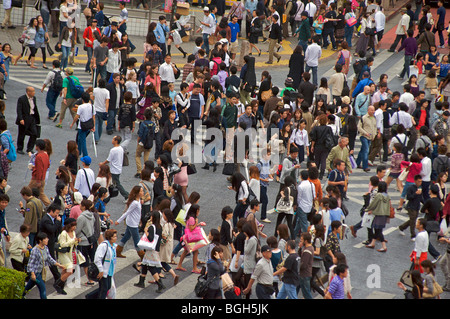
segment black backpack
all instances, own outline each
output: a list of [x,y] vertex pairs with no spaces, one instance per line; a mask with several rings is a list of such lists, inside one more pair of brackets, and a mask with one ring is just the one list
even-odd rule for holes
[[290,11],[289,10],[289,15],[292,16],[296,15],[297,13],[298,6],[296,1],[294,1],[296,2],[292,1],[292,7]]
[[151,123],[147,124],[147,134],[144,141],[143,140],[144,148],[145,149],[151,149],[153,146],[153,142],[155,138],[155,125],[152,121]]
[[353,65],[354,72],[357,77],[358,78],[359,78],[359,74],[361,73],[363,66],[367,64],[367,61],[365,59],[361,59],[356,61],[355,62]]
[[53,90],[57,92],[61,92],[63,87],[63,79],[61,73],[61,71],[53,71],[54,73],[54,77],[50,87]]

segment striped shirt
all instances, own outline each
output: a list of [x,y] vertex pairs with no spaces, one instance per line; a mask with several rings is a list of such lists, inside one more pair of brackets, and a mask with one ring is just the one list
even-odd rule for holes
[[345,299],[344,282],[344,281],[340,276],[336,275],[332,280],[329,287],[329,291],[332,296],[332,299]]

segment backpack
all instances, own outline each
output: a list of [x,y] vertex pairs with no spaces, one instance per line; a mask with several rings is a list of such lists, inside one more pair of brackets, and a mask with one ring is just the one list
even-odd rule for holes
[[342,52],[340,52],[340,56],[338,62],[337,60],[337,64],[344,65],[345,65],[345,60],[344,56]]
[[111,25],[111,22],[109,18],[105,15],[104,16],[103,23],[103,27],[107,27]]
[[213,62],[215,64],[216,68],[215,69],[214,65],[210,72],[211,76],[217,75],[220,69],[220,65],[217,61],[213,60],[210,61]]
[[356,61],[355,62],[353,65],[354,72],[357,77],[358,79],[360,74],[362,70],[364,65],[367,65],[367,63],[365,59],[361,59]]
[[6,134],[1,134],[0,136],[6,136],[8,140],[9,144],[9,150],[8,154],[6,154],[7,159],[12,162],[13,162],[16,160],[17,156],[16,149],[14,144],[10,136]]
[[155,133],[154,126],[155,126],[153,122],[147,124],[147,134],[143,143],[144,145],[144,149],[151,149],[153,146],[153,142],[155,138]]
[[50,86],[51,89],[57,92],[61,92],[63,87],[63,79],[61,73],[61,71],[53,71],[54,73],[54,77],[52,82]]
[[406,141],[406,136],[404,142],[403,140],[403,143],[397,135],[395,136],[394,136],[397,140],[402,146],[402,152],[404,155],[404,160],[407,161],[408,157],[408,150],[406,142],[405,144]]
[[424,143],[425,147],[424,147],[427,153],[427,156],[431,158],[432,152],[432,145],[426,141],[423,137],[418,138]]
[[296,1],[291,1],[292,3],[292,7],[290,11],[289,10],[289,15],[292,16],[296,15],[298,7],[298,5]]
[[68,78],[69,84],[69,88],[73,98],[77,99],[81,98],[82,93],[84,93],[84,89],[82,85],[80,84],[75,84],[74,80],[69,76]]

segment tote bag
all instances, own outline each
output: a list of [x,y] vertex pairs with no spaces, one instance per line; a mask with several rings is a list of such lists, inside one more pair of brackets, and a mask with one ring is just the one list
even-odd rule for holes
[[177,218],[176,216],[176,221],[181,224],[181,225],[186,226],[185,218],[187,213],[188,212],[184,209],[181,209],[179,212]]
[[150,242],[145,234],[143,235],[137,245],[140,249],[145,250],[155,250],[159,237],[156,233],[156,229],[155,225],[151,225],[151,227],[154,227],[154,236],[153,241]]

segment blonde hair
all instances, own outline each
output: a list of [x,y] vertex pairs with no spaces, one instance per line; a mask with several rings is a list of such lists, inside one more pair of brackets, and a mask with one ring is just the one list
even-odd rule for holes
[[133,71],[129,72],[127,77],[127,81],[132,81],[134,75],[136,75],[136,73],[133,69]]

